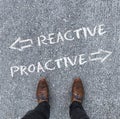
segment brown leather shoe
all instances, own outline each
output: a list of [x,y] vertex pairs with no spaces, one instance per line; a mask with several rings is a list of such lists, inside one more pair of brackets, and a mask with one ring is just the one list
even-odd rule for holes
[[73,83],[72,90],[72,103],[73,101],[82,102],[84,95],[84,90],[82,82],[80,78],[76,78]]
[[38,84],[36,93],[36,97],[38,101],[38,103],[40,103],[44,101],[48,101],[47,102],[49,101],[48,96],[49,96],[49,92],[48,85],[45,78],[42,78],[39,82]]

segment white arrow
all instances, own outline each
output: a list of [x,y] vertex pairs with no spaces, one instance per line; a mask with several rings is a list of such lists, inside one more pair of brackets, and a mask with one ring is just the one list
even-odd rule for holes
[[[27,48],[32,47],[33,42],[32,39],[21,40],[20,36],[9,48],[16,50],[23,51],[23,49]],[[21,46],[20,48],[16,46],[16,44],[20,44]],[[23,45],[22,47],[23,42],[24,43],[29,43],[27,45]]]
[[[99,48],[98,52],[91,53],[89,57],[90,62],[91,61],[94,61],[101,60],[101,62],[104,62],[112,53],[112,52],[100,49]],[[97,57],[98,54],[99,57]],[[102,55],[101,57],[99,56]],[[104,55],[104,56],[103,57],[103,55]]]

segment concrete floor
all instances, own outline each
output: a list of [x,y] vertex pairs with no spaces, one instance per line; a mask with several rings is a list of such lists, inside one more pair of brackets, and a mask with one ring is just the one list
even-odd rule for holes
[[[26,112],[37,107],[37,102],[35,96],[36,87],[38,82],[41,77],[46,77],[50,90],[50,96],[51,114],[50,119],[69,119],[69,108],[72,82],[75,77],[81,77],[85,90],[85,97],[83,105],[90,119],[119,119],[120,115],[120,44],[120,1],[118,0],[54,0],[0,0],[0,108],[0,119],[19,119],[24,116]],[[80,38],[74,31],[79,29],[80,31]],[[69,31],[66,37],[70,39],[68,40],[62,35]],[[83,27],[87,29],[87,32],[83,31]],[[44,38],[41,40],[38,38]],[[54,38],[51,41],[50,38]]]

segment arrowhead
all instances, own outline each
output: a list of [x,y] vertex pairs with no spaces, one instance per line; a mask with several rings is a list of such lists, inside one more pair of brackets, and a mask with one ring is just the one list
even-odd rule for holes
[[103,58],[101,58],[101,62],[104,62],[112,53],[112,52],[100,49],[100,51],[99,49],[100,55],[101,53]]
[[18,39],[8,48],[13,49],[15,49],[21,51],[23,50],[20,48],[19,49],[19,44],[21,40],[21,38],[19,36]]

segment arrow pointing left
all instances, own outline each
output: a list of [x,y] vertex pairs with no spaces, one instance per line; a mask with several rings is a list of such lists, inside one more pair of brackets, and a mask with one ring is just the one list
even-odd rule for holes
[[[33,42],[32,39],[29,39],[21,40],[20,36],[9,48],[12,49],[22,51],[27,48],[32,47]],[[20,47],[17,46],[18,44],[19,46]]]

